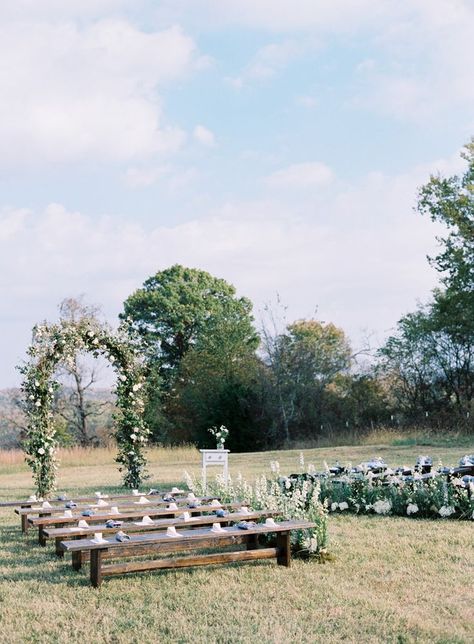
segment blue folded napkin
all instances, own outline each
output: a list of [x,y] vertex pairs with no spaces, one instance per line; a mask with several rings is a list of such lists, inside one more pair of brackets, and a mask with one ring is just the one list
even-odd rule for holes
[[229,512],[221,508],[216,510],[215,509],[215,513],[217,517],[225,517],[228,513]]
[[246,522],[248,521],[241,521],[235,526],[240,529],[247,530],[254,528],[256,525],[256,523],[252,521]]

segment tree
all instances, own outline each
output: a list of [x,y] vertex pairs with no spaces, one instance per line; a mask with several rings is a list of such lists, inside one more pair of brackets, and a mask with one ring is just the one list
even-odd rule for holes
[[274,390],[275,415],[279,420],[280,437],[287,443],[298,435],[314,435],[324,423],[324,406],[326,389],[338,374],[344,373],[350,368],[352,353],[349,343],[343,331],[331,323],[327,324],[313,319],[298,321],[288,325],[284,333],[273,336],[266,331],[264,338],[265,359],[271,374]]
[[[98,381],[100,370],[95,363],[91,365],[84,362],[82,357],[79,353],[71,356],[70,360],[62,365],[58,374],[60,378],[70,380],[71,386],[63,389],[55,395],[55,410],[66,423],[67,429],[78,441],[81,445],[86,446],[99,442],[97,435],[98,423],[105,425],[110,424],[113,407],[112,401],[93,397],[92,392],[93,387]],[[98,307],[85,304],[82,298],[65,298],[59,306],[60,320],[74,324],[83,323],[89,321],[94,324],[97,322],[100,311]]]
[[430,303],[403,317],[397,325],[397,333],[389,338],[380,352],[383,366],[395,373],[397,385],[395,391],[401,406],[410,420],[419,419],[422,414],[435,412],[442,421],[449,419],[465,426],[473,424],[468,419],[472,417],[474,394],[474,141],[470,141],[462,155],[468,165],[464,175],[445,178],[434,176],[419,191],[417,210],[422,214],[429,214],[433,220],[444,224],[448,231],[447,236],[438,238],[442,249],[437,256],[428,260],[441,274],[441,282],[444,288],[435,289]]
[[27,431],[27,420],[21,407],[22,401],[21,391],[18,389],[13,389],[0,390],[0,449],[10,449],[19,447]]
[[253,327],[252,304],[246,297],[236,298],[235,288],[224,280],[215,277],[204,271],[175,265],[147,279],[141,288],[126,299],[121,319],[128,319],[141,338],[150,358],[159,364],[165,383],[171,381],[180,362],[190,348],[194,346],[200,337],[208,336],[216,321],[222,318],[234,327],[239,327],[243,344],[255,349],[258,345],[258,337]]
[[245,344],[240,328],[233,326],[227,319],[216,320],[208,335],[201,337],[193,348],[188,351],[181,363],[170,413],[174,420],[174,425],[182,432],[181,439],[194,442],[204,446],[213,446],[214,442],[206,430],[210,427],[223,424],[230,430],[227,446],[236,451],[254,450],[264,444],[265,438],[263,429],[258,422],[258,396],[256,391],[257,375],[260,363],[252,347]]
[[434,258],[428,258],[437,270],[443,274],[442,281],[449,295],[453,292],[469,294],[474,292],[474,138],[465,147],[460,156],[467,161],[467,169],[463,175],[446,178],[439,176],[432,176],[427,184],[421,187],[418,195],[417,210],[423,215],[428,214],[433,221],[443,223],[448,228],[448,235],[438,239],[442,247],[442,251]]
[[[252,303],[245,297],[238,298],[232,285],[201,270],[175,265],[147,279],[141,288],[127,298],[121,318],[128,320],[131,327],[139,336],[154,378],[153,388],[148,393],[149,401],[146,414],[156,440],[173,440],[174,424],[170,422],[179,401],[175,400],[178,390],[182,393],[184,385],[190,380],[191,362],[195,365],[212,354],[219,357],[219,371],[227,369],[232,359],[239,354],[254,353],[259,343],[259,338],[253,326]],[[186,368],[180,369],[184,359],[193,352],[194,358],[190,357]]]

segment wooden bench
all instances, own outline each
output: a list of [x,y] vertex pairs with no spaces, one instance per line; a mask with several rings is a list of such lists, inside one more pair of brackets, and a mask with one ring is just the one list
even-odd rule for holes
[[[164,506],[170,503],[159,498],[158,495],[154,495],[149,498],[142,495],[151,502],[141,504],[136,501],[115,501],[102,497],[100,497],[108,503],[107,507],[98,505],[100,498],[96,498],[94,503],[79,505],[73,508],[54,506],[50,508],[44,508],[41,506],[33,505],[25,507],[15,508],[14,512],[20,516],[22,533],[26,534],[30,524],[29,519],[30,515],[34,514],[40,517],[52,516],[56,514],[63,514],[65,510],[72,510],[76,514],[91,509],[99,509],[114,506],[114,505],[122,509],[128,508],[149,507]],[[219,501],[219,497],[203,497],[195,500],[198,502],[208,502],[215,499]],[[189,502],[189,498],[184,497],[180,498],[176,498],[176,505],[182,505]],[[134,496],[128,498],[140,498]],[[62,502],[63,504],[68,502]]]
[[[67,498],[49,498],[43,500],[48,500],[50,504],[64,503],[68,501],[73,501],[77,503],[86,502],[92,502],[97,500],[100,498],[111,500],[117,500],[131,498],[139,498],[140,496],[153,497],[167,495],[177,496],[178,494],[167,490],[155,490],[152,494],[145,492],[140,492],[137,494],[123,494],[107,493],[100,496],[95,495],[81,496],[80,497],[70,496],[67,494],[61,495]],[[18,506],[23,507],[30,507],[41,501],[35,500],[27,499],[25,500],[0,501],[0,507],[14,507]],[[178,496],[182,496],[183,492],[180,492]]]
[[[167,536],[166,532],[132,535],[131,540],[124,543],[109,539],[102,543],[96,543],[92,540],[70,541],[60,542],[65,552],[90,551],[90,579],[92,586],[99,587],[104,577],[140,572],[164,569],[276,558],[278,565],[291,566],[290,532],[294,530],[314,528],[316,524],[306,521],[283,521],[271,526],[260,524],[247,530],[242,530],[236,527],[227,527],[220,533],[213,532],[208,528],[189,530],[180,530],[180,537]],[[208,554],[192,554],[184,557],[168,558],[156,558],[156,556],[173,552],[178,553],[199,549],[221,548],[225,546],[235,546],[245,544],[246,550],[234,550]],[[104,564],[103,560],[106,553],[114,557],[130,557],[148,554],[156,555],[152,560],[130,561],[120,563]],[[258,536],[276,533],[276,545],[272,547],[258,547]]]
[[200,505],[194,508],[189,508],[185,506],[179,506],[175,509],[169,509],[166,507],[157,507],[152,505],[142,506],[142,509],[129,512],[111,513],[98,513],[91,516],[83,516],[78,514],[71,517],[57,516],[47,516],[29,517],[28,520],[29,525],[38,529],[38,543],[42,546],[46,546],[46,540],[44,531],[47,526],[70,526],[84,518],[89,524],[105,523],[108,519],[121,520],[126,520],[139,519],[146,515],[152,518],[162,518],[173,517],[188,512],[193,515],[201,514],[205,512],[213,512],[220,507],[229,510],[241,507],[243,503],[237,502],[232,503],[224,503],[219,506],[207,505]]
[[[126,533],[149,532],[156,532],[172,526],[184,529],[193,529],[218,523],[226,525],[244,520],[256,520],[268,517],[278,516],[278,513],[268,510],[255,511],[251,510],[245,513],[237,512],[227,514],[224,518],[213,515],[204,515],[193,517],[188,521],[184,522],[182,518],[157,519],[151,524],[139,524],[132,522],[124,522],[120,527],[108,528],[104,525],[95,525],[88,528],[58,528],[44,529],[44,535],[46,539],[55,539],[57,556],[63,557],[65,552],[60,543],[64,541],[83,539],[84,544],[96,531],[105,534],[112,534],[122,531]],[[83,556],[82,550],[74,550],[72,565],[75,570],[79,570],[82,564],[87,558],[87,547]]]

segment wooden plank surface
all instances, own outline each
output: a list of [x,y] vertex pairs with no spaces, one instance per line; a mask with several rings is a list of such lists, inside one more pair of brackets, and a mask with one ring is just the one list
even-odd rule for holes
[[[156,556],[157,554],[162,555],[180,552],[193,551],[216,546],[215,542],[210,544],[209,538],[205,538],[200,541],[185,542],[183,543],[181,539],[179,545],[173,542],[169,543],[159,544],[159,550],[155,544],[135,544],[129,547],[125,541],[122,548],[116,549],[103,549],[103,558],[108,560],[126,557],[136,557],[150,555]],[[78,550],[72,552],[72,568],[76,571],[81,570],[82,564],[90,560],[91,550]],[[244,534],[220,539],[218,544],[219,548],[247,544],[250,537]]]
[[[180,531],[181,537],[173,537],[169,536],[164,532],[132,535],[130,541],[125,542],[128,547],[133,546],[133,544],[152,544],[190,542],[201,540],[206,538],[210,540],[210,543],[218,543],[220,539],[233,536],[255,534],[265,534],[300,529],[307,529],[316,527],[314,523],[306,521],[282,521],[271,527],[264,524],[259,524],[247,530],[243,530],[236,527],[232,527],[224,528],[224,532],[220,533],[212,532],[210,528],[206,529],[197,528],[193,530],[184,530]],[[97,544],[90,540],[66,541],[61,541],[61,546],[65,551],[72,552],[79,550],[92,550],[108,548],[111,549],[124,547],[123,543],[108,538],[104,543]]]
[[[158,497],[169,494],[176,497],[179,496],[183,496],[183,493],[179,494],[172,494],[170,490],[163,490],[154,494],[150,494],[146,492],[139,492],[139,494],[114,494],[116,493],[105,494],[101,497],[93,496],[83,496],[77,497],[73,495],[69,495],[65,493],[68,499],[64,500],[57,498],[53,498],[43,499],[48,501],[51,503],[64,503],[68,501],[83,502],[91,502],[99,498],[110,499],[117,499],[138,498],[141,496],[150,497],[148,498]],[[0,503],[0,507],[26,506],[36,503],[26,499],[24,500],[2,501]]]
[[[75,514],[91,509],[97,510],[101,508],[105,509],[109,507],[115,506],[119,508],[130,508],[130,510],[139,508],[156,507],[160,507],[169,505],[169,501],[164,501],[156,496],[148,497],[151,503],[140,503],[136,501],[116,501],[103,499],[109,504],[105,506],[96,504],[99,499],[92,503],[79,505],[73,508],[67,508],[64,504],[68,502],[62,502],[62,506],[54,506],[50,508],[45,508],[34,504],[28,507],[15,508],[14,512],[20,516],[29,515],[40,512],[44,515],[50,515],[62,513],[66,510],[70,510]],[[219,501],[219,497],[204,497],[196,499],[197,503],[206,504],[215,499]],[[175,502],[179,507],[187,505],[190,501],[187,497],[176,498]]]
[[124,520],[137,518],[141,518],[146,515],[153,517],[163,517],[177,515],[187,512],[193,513],[212,512],[221,507],[225,509],[234,509],[242,506],[244,504],[237,501],[233,503],[223,503],[219,506],[206,505],[202,505],[192,508],[180,506],[176,509],[169,509],[152,505],[150,506],[142,506],[142,509],[129,512],[110,513],[110,512],[97,513],[89,517],[81,514],[73,515],[73,517],[55,516],[33,517],[28,517],[28,524],[34,527],[53,525],[65,525],[77,522],[82,519],[92,523],[104,522],[110,519]]
[[151,561],[135,562],[128,562],[116,564],[107,564],[102,566],[102,576],[108,576],[120,575],[130,572],[139,572],[175,568],[216,564],[222,564],[243,561],[248,561],[262,559],[276,558],[278,553],[278,548],[262,548],[257,550],[249,550],[190,556],[179,558],[170,558]]
[[269,510],[263,510],[261,511],[251,511],[245,514],[238,512],[232,512],[223,517],[218,517],[215,515],[207,515],[195,517],[191,517],[190,520],[185,522],[182,518],[167,518],[154,520],[153,524],[148,525],[146,524],[138,525],[134,522],[123,522],[121,526],[112,528],[107,528],[105,524],[94,525],[87,528],[70,527],[52,528],[45,528],[43,532],[47,539],[59,538],[66,540],[73,537],[86,537],[96,532],[109,533],[115,533],[119,531],[130,532],[147,532],[166,528],[172,526],[186,528],[191,528],[195,526],[206,525],[216,522],[220,523],[233,522],[244,520],[251,520],[278,515],[279,514]]

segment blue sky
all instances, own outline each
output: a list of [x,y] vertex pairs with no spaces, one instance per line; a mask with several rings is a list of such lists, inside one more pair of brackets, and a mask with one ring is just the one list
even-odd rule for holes
[[112,325],[124,299],[152,273],[177,262],[209,271],[232,282],[240,293],[253,299],[256,314],[279,293],[291,319],[314,315],[344,327],[356,346],[367,331],[373,333],[373,342],[382,341],[403,314],[427,297],[438,279],[425,257],[436,250],[436,226],[413,212],[417,190],[434,171],[449,174],[463,170],[458,153],[474,132],[474,81],[471,61],[474,57],[474,5],[468,0],[295,0],[290,3],[279,0],[41,0],[19,0],[0,7],[0,290],[2,305],[0,344],[0,387],[14,386],[19,380],[14,367],[23,357],[34,322],[57,318],[57,307],[62,298],[84,294],[87,301],[100,305]]

